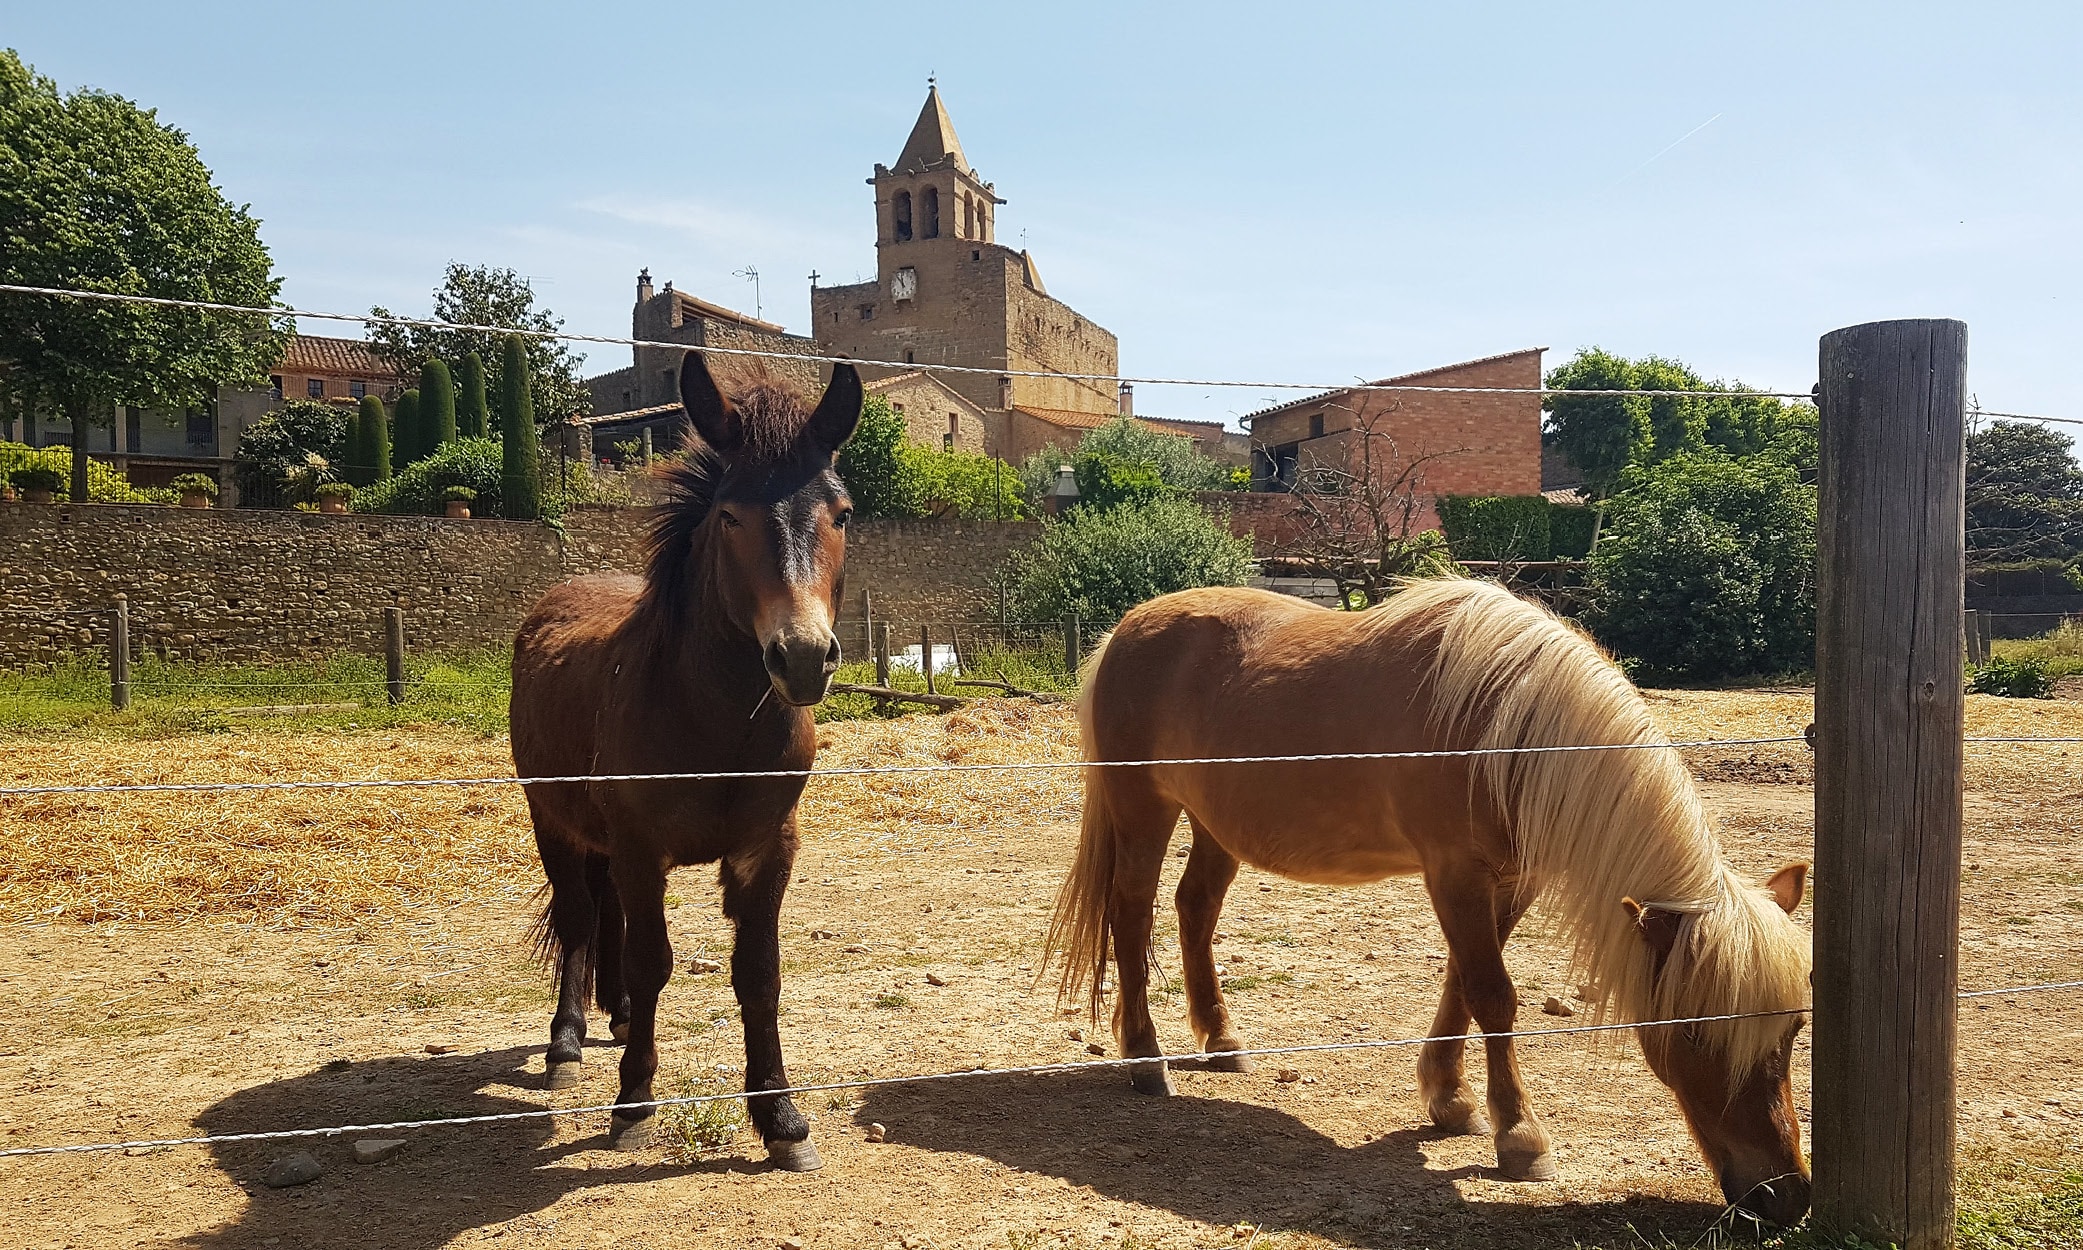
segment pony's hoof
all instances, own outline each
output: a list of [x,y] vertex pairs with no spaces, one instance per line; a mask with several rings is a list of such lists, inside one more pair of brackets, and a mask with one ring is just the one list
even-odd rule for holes
[[610,1030],[612,1040],[619,1043],[626,1043],[630,1033],[630,1022],[626,1021],[611,1023]]
[[767,1148],[770,1161],[776,1169],[792,1172],[812,1172],[822,1168],[823,1162],[814,1144],[807,1139],[800,1141],[779,1141],[768,1143]]
[[1472,1099],[1466,1096],[1457,1096],[1437,1102],[1427,1109],[1436,1127],[1448,1134],[1474,1136],[1492,1136],[1492,1128],[1485,1114]]
[[585,1065],[582,1061],[549,1061],[546,1067],[545,1087],[552,1090],[572,1088],[580,1084],[583,1078]]
[[[1206,1063],[1206,1070],[1215,1072],[1238,1073],[1250,1073],[1256,1068],[1253,1058],[1245,1054],[1213,1053]],[[1212,1039],[1204,1048],[1210,1052],[1225,1052],[1243,1050],[1243,1041],[1233,1037]]]
[[1553,1181],[1559,1174],[1559,1168],[1551,1151],[1512,1150],[1499,1152],[1499,1168],[1506,1179],[1517,1181]]
[[627,1119],[619,1114],[612,1114],[609,1131],[610,1144],[619,1151],[634,1151],[644,1149],[652,1143],[656,1135],[656,1115],[648,1115],[641,1119]]
[[1175,1091],[1165,1065],[1161,1063],[1134,1066],[1130,1068],[1131,1081],[1136,1091],[1144,1095],[1164,1097],[1173,1095]]

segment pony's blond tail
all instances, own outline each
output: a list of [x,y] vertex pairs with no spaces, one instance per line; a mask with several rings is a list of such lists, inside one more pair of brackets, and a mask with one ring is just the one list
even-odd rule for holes
[[[1104,1000],[1103,989],[1110,950],[1108,911],[1116,870],[1117,838],[1107,799],[1107,769],[1086,768],[1079,844],[1069,876],[1060,888],[1044,948],[1043,974],[1058,953],[1065,960],[1058,986],[1058,1002],[1085,994],[1090,1017],[1097,1022]],[[1094,751],[1092,687],[1111,636],[1103,636],[1080,667],[1080,693],[1078,705],[1082,752],[1089,761]]]

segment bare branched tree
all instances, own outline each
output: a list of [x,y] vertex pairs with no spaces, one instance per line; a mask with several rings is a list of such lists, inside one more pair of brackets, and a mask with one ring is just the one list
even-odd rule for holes
[[1282,535],[1277,552],[1312,575],[1333,581],[1342,604],[1372,606],[1392,595],[1398,578],[1444,571],[1452,560],[1440,532],[1417,525],[1429,499],[1424,489],[1426,471],[1436,461],[1464,452],[1465,448],[1405,455],[1386,426],[1395,404],[1370,410],[1364,404],[1360,410],[1344,409],[1355,419],[1333,460],[1319,456],[1296,466],[1293,490],[1292,532]]

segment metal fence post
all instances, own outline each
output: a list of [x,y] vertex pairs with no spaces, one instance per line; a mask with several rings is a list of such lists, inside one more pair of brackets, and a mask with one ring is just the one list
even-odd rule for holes
[[930,627],[922,623],[921,628],[921,667],[928,695],[937,693],[935,685]]
[[1818,1227],[1912,1250],[1945,1250],[1953,1245],[1958,941],[1963,793],[1964,432],[1966,326],[1952,320],[1899,320],[1838,329],[1820,340],[1820,457],[1815,775],[1816,868],[1813,1075],[1814,1217]]
[[385,637],[386,685],[389,704],[400,705],[405,699],[405,639],[402,607],[386,606],[383,610]]
[[131,705],[130,651],[130,619],[127,595],[119,594],[115,597],[110,644],[111,704],[113,710],[119,712],[128,710]]

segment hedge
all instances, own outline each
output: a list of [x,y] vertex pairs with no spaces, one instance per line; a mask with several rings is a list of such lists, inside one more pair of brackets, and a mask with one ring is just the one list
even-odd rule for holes
[[1542,496],[1442,496],[1435,501],[1442,529],[1457,560],[1505,560],[1539,561],[1551,558],[1550,503]]

